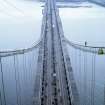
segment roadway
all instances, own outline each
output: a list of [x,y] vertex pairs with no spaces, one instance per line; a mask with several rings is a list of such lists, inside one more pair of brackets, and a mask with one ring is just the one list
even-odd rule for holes
[[59,16],[59,12],[55,5],[55,1],[48,0],[46,3],[45,8],[43,11],[43,15],[44,15],[43,19],[44,21],[42,25],[42,43],[39,52],[39,57],[40,59],[38,61],[38,71],[36,79],[37,83],[35,89],[35,101],[34,103],[38,105],[79,105],[78,100],[78,94],[75,82],[73,78],[72,68],[71,68],[70,64],[70,60],[66,53],[64,52],[65,48],[62,41],[63,35],[63,31],[61,26],[61,22]]

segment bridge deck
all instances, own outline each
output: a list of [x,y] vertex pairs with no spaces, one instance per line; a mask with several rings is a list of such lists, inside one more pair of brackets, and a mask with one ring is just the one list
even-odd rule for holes
[[73,76],[72,69],[70,64],[70,60],[67,54],[65,45],[63,44],[62,39],[64,37],[63,34],[61,23],[58,12],[58,10],[55,5],[55,1],[49,0],[46,3],[46,5],[44,11],[44,18],[42,34],[43,34],[42,43],[39,54],[37,79],[36,80],[35,94],[35,105],[37,104],[38,105],[79,105],[78,94],[75,82]]

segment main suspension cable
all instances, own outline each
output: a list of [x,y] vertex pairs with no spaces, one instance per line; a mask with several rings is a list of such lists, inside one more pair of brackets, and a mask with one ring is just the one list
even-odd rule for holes
[[19,8],[9,1],[7,0],[3,0],[3,1],[15,9],[22,14],[24,14],[24,12]]
[[38,48],[41,43],[41,41],[39,41],[39,42],[33,45],[32,47],[26,48],[15,50],[10,50],[4,51],[0,51],[0,57],[7,57],[16,55],[20,55],[26,53],[27,53],[37,48]]
[[17,74],[16,61],[16,57],[14,55],[14,66],[15,72],[15,76],[16,88],[16,97],[17,105],[21,105],[19,103],[19,98],[18,87],[18,83]]
[[[65,38],[65,39],[62,40],[72,47],[76,49],[78,49],[84,52],[94,53],[93,54],[95,53],[96,54],[105,54],[105,47],[104,46],[100,47],[96,46],[91,46],[83,45],[72,42]],[[90,51],[90,49],[91,49],[91,50]]]

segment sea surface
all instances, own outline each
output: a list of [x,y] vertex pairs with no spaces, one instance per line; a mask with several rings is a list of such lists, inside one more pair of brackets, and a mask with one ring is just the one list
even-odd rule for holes
[[[31,46],[36,43],[39,42],[41,34],[42,12],[43,6],[42,8],[43,3],[34,1],[24,0],[8,0],[6,3],[4,0],[0,0],[0,51],[7,50],[12,50],[30,47]],[[60,2],[56,4],[60,6],[59,11],[59,12],[61,19],[65,38],[74,43],[84,45],[86,41],[88,46],[94,46],[99,46],[97,47],[104,46],[105,48],[105,34],[104,36],[105,31],[104,26],[105,28],[105,8],[99,6],[88,2],[70,3],[60,3]],[[15,56],[2,58],[2,63],[0,63],[0,69],[1,67],[3,72],[4,73],[0,72],[0,91],[2,100],[2,104],[0,102],[0,105],[5,105],[4,104],[6,100],[7,105],[17,105],[18,102],[19,104],[20,105],[30,105],[33,103],[34,99],[34,93],[35,79],[37,67],[38,52],[39,50],[37,47],[35,50],[29,53],[27,53],[23,55],[17,55]],[[105,99],[104,95],[105,91],[105,55],[93,54],[95,53],[81,51],[83,50],[76,49],[67,44],[67,47],[70,58],[75,80],[77,85],[80,98],[81,105],[92,105],[92,102],[94,102],[94,105],[104,105]],[[3,83],[2,80],[2,76],[3,78]],[[3,86],[4,83],[4,88]]]
[[[104,36],[105,31],[104,26],[105,28],[105,8],[88,2],[83,2],[85,3],[76,3],[78,4],[72,3],[68,3],[66,4],[71,6],[68,8],[60,8],[60,15],[64,32],[65,37],[70,41],[76,44],[85,45],[85,42],[87,42],[87,46],[98,47],[105,47],[105,34]],[[67,45],[68,50],[70,57],[75,79],[77,84],[78,90],[79,92],[81,105],[104,105],[105,99],[105,55],[102,55],[91,53],[92,50],[96,51],[98,49],[94,49],[90,48],[90,52],[86,52],[80,49],[76,49],[72,47],[69,45]],[[64,5],[67,3],[63,4]]]

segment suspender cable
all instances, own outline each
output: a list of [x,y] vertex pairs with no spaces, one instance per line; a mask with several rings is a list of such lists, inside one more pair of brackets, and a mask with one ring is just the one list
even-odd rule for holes
[[34,50],[31,55],[28,59],[29,69],[29,80],[30,78],[31,82],[32,84],[32,79],[31,81],[32,75],[33,68],[34,56]]
[[23,75],[24,79],[23,77],[24,86],[25,84],[25,65],[24,61],[25,63],[24,58],[24,53],[23,56]]
[[14,55],[14,66],[15,72],[15,76],[16,88],[16,97],[17,105],[21,105],[19,103],[19,99],[18,86],[18,82],[17,75],[16,62],[16,57]]
[[2,59],[0,57],[0,63],[1,75],[2,82],[3,92],[4,104],[5,105],[7,105],[6,101],[5,88],[4,81],[4,77],[2,65]]
[[25,84],[27,80],[27,72],[26,61],[26,57],[24,53],[23,55],[23,64],[24,76],[24,80]]
[[2,103],[2,90],[0,86],[0,105],[4,105]]
[[91,87],[91,105],[95,105],[94,101],[95,93],[95,62],[96,58],[95,60],[96,54],[93,54],[92,59],[92,74]]
[[20,79],[19,68],[18,55],[16,55],[16,59],[17,67],[17,77],[19,90],[19,101],[20,105],[22,105],[21,98],[21,88]]
[[3,105],[2,102],[1,90],[0,91],[0,105]]
[[87,54],[88,53],[84,52],[84,105],[87,105]]
[[26,98],[26,94],[27,82],[27,76],[26,63],[26,57],[24,52],[23,57],[23,71],[24,75],[23,73],[24,79],[23,78],[24,86],[23,90],[24,94],[24,104],[25,104],[27,100],[26,100],[25,96]]
[[23,51],[22,60],[22,78],[21,76],[22,80],[22,98],[23,100],[22,101],[23,105],[25,104],[25,94],[24,96],[25,92],[25,72],[24,59],[24,53]]
[[[80,89],[80,98],[82,94],[82,77],[81,64],[81,50],[80,48],[79,55],[79,83],[80,87],[79,85]],[[81,104],[81,99],[80,102]]]
[[102,105],[105,105],[105,83],[104,86],[104,103],[103,101],[104,104]]
[[33,66],[31,63],[30,67],[31,65],[31,75],[32,83],[34,83],[35,78],[32,77],[35,77],[35,67],[36,69],[35,60],[36,62],[35,50],[34,50],[32,54],[32,56]]
[[77,49],[75,49],[75,69],[77,72]]

